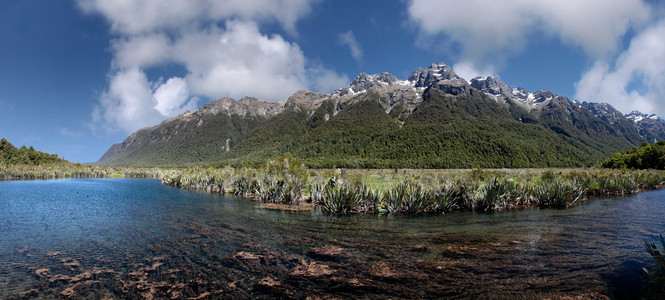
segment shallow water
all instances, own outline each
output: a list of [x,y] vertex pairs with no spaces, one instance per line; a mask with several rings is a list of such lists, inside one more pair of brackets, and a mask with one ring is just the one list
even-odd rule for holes
[[42,181],[0,181],[0,298],[56,298],[61,297],[94,298],[296,298],[337,296],[347,298],[530,298],[569,296],[590,298],[611,293],[618,298],[638,297],[642,282],[637,270],[651,263],[643,245],[643,239],[653,239],[665,229],[665,190],[651,191],[628,197],[597,199],[567,210],[546,210],[532,209],[491,214],[455,213],[442,216],[400,217],[368,215],[332,217],[315,210],[302,212],[280,211],[259,208],[260,203],[240,198],[176,189],[148,179],[63,179]]

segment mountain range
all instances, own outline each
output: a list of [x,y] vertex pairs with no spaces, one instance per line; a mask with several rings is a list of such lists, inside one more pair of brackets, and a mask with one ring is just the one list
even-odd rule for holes
[[592,165],[618,151],[623,151],[641,144],[665,139],[665,121],[654,115],[646,115],[636,111],[624,115],[608,104],[574,101],[548,90],[530,92],[523,88],[513,88],[497,77],[476,77],[469,82],[458,76],[446,63],[435,63],[428,67],[416,69],[406,81],[387,73],[358,75],[349,86],[340,88],[328,95],[301,90],[281,102],[272,102],[246,97],[236,100],[227,97],[212,101],[194,112],[188,111],[152,127],[141,129],[133,133],[122,142],[114,145],[100,158],[96,165],[131,166],[240,165],[264,163],[268,159],[286,155],[298,157],[311,167],[388,168],[477,168],[522,167],[571,167]]

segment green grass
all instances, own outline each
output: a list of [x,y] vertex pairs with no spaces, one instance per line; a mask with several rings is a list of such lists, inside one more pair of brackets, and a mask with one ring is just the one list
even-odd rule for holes
[[[307,170],[297,159],[284,158],[280,161],[273,161],[258,169],[248,168],[235,169],[228,167],[223,169],[201,168],[174,170],[162,173],[160,178],[166,184],[193,189],[202,189],[221,192],[232,192],[244,196],[258,198],[268,202],[293,203],[305,201],[323,205],[331,214],[374,213],[381,209],[385,209],[394,214],[437,214],[457,210],[468,210],[484,212],[491,212],[533,206],[559,209],[573,206],[589,197],[601,195],[625,195],[662,187],[665,183],[665,171],[651,170],[618,170],[589,168],[569,169],[470,169],[454,170],[378,169],[374,170],[358,169]],[[352,197],[348,194],[358,194]]]
[[75,178],[159,178],[159,173],[164,171],[156,168],[118,167],[95,167],[65,162],[37,165],[19,165],[15,164],[9,165],[0,163],[0,180],[15,180],[38,179]]

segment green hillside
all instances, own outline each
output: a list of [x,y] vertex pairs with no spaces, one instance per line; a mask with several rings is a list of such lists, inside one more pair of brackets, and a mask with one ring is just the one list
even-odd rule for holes
[[[114,145],[97,164],[115,166],[259,165],[270,159],[287,155],[299,158],[311,168],[343,167],[348,168],[507,168],[566,167],[591,166],[617,152],[629,149],[644,141],[635,130],[627,130],[625,124],[631,125],[625,118],[619,123],[597,117],[588,109],[564,97],[557,96],[535,108],[525,108],[510,101],[504,101],[457,81],[452,83],[443,81],[427,88],[416,103],[394,102],[390,90],[376,89],[341,100],[333,98],[312,105],[306,98],[284,104],[284,108],[272,114],[263,114],[266,103],[253,102],[237,110],[242,116],[230,110],[203,110],[169,120],[155,127],[142,129],[128,137],[123,143]],[[221,102],[208,106],[218,108]]]
[[0,163],[12,165],[18,164],[31,165],[38,165],[62,162],[67,162],[56,154],[51,154],[42,152],[35,150],[32,146],[28,147],[24,146],[17,148],[5,138],[0,139]]
[[636,147],[625,152],[617,153],[603,162],[602,166],[606,168],[619,168],[642,169],[657,169],[661,170],[665,169],[665,141],[661,141],[654,144],[643,143],[640,147]]

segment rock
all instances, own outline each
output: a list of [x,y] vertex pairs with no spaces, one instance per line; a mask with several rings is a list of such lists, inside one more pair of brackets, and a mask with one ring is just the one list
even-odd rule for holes
[[35,272],[36,275],[41,278],[44,278],[49,276],[49,270],[48,268],[44,268],[42,269],[37,269]]
[[463,95],[469,95],[471,87],[464,79],[459,78],[452,80],[443,80],[439,81],[429,88],[437,90],[441,93],[445,95],[450,95],[454,96]]
[[359,92],[364,90],[368,90],[371,88],[381,84],[382,83],[389,85],[393,85],[395,83],[399,81],[399,79],[393,75],[386,72],[374,75],[369,75],[365,73],[359,74],[353,81],[350,86],[354,92]]
[[248,252],[242,251],[236,253],[235,258],[245,260],[258,260],[262,257],[259,255],[258,255]]
[[419,68],[412,73],[408,80],[408,81],[413,82],[415,88],[421,87],[425,88],[433,84],[442,80],[448,80],[461,79],[447,64],[443,63],[433,63],[430,67],[426,68]]
[[345,252],[343,248],[331,245],[326,245],[326,246],[314,248],[308,253],[309,256],[314,257],[325,259],[337,259],[344,255]]
[[263,286],[272,287],[281,285],[281,283],[271,277],[265,277],[258,282],[258,284]]
[[327,265],[319,264],[315,262],[309,262],[302,260],[301,264],[295,267],[291,274],[292,275],[300,276],[313,277],[324,276],[333,274],[335,271],[329,268]]
[[314,110],[320,106],[322,102],[328,99],[329,95],[320,94],[315,92],[304,90],[299,90],[287,99],[285,106],[286,109],[297,107],[300,107],[309,110]]
[[477,89],[489,94],[505,98],[509,98],[513,97],[513,89],[507,84],[499,78],[495,76],[490,77],[477,77],[471,80],[470,86]]
[[39,295],[39,291],[36,289],[30,289],[30,290],[19,293],[19,298],[33,298]]

